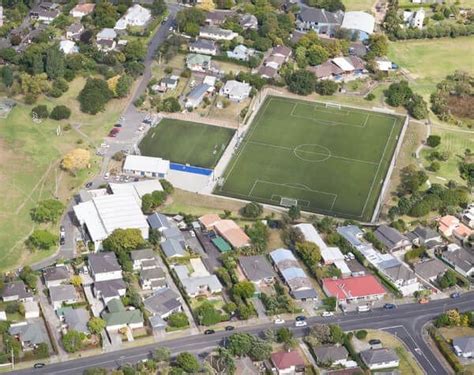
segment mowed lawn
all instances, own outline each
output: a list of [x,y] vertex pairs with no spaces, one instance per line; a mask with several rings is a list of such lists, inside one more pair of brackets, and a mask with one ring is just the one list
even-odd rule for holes
[[[71,119],[62,121],[46,120],[39,124],[32,123],[30,112],[33,106],[18,103],[6,119],[0,119],[0,193],[2,197],[0,201],[0,271],[8,270],[20,264],[28,264],[38,260],[52,253],[54,249],[48,252],[40,251],[31,254],[24,246],[24,241],[35,228],[41,227],[31,221],[30,211],[39,200],[56,197],[66,204],[79,187],[94,175],[99,166],[99,158],[93,157],[91,161],[91,167],[73,176],[60,170],[59,165],[63,155],[73,148],[80,147],[90,149],[93,156],[97,145],[108,130],[118,118],[125,101],[112,101],[105,111],[93,116],[81,113],[76,98],[85,83],[85,79],[77,77],[70,85],[70,90],[59,99],[41,98],[37,104],[46,104],[50,111],[55,105],[64,104],[72,109]],[[62,127],[69,123],[79,126],[80,132],[73,129],[64,132],[59,136],[55,135],[58,124]],[[47,227],[57,233],[58,225]]]
[[276,205],[298,204],[303,210],[362,220],[370,220],[404,119],[393,115],[376,113],[344,107],[340,109],[326,108],[323,104],[272,97],[263,104],[237,154],[225,174],[224,183],[216,189],[216,193]]
[[342,0],[343,4],[345,5],[346,11],[364,11],[371,12],[371,11],[373,7],[376,2],[376,0]]
[[193,122],[170,119],[162,119],[157,127],[151,129],[141,142],[139,146],[142,155],[164,158],[176,163],[189,164],[195,166],[207,168],[213,168],[217,163],[233,135],[236,130]]

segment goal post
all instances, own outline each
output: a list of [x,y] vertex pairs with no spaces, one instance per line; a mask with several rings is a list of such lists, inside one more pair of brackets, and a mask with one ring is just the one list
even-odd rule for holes
[[280,201],[280,205],[284,207],[288,207],[297,206],[298,204],[298,200],[293,198],[283,197],[281,197]]
[[340,109],[342,108],[340,104],[327,102],[325,104],[326,109],[327,108],[332,108],[341,110]]

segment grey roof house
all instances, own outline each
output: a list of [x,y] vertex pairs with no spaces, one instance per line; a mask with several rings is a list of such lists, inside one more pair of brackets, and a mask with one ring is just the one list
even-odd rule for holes
[[431,282],[437,279],[440,275],[444,274],[449,267],[443,262],[436,258],[435,258],[420,262],[414,265],[414,269],[416,273],[423,279]]
[[140,271],[140,284],[143,290],[154,290],[166,287],[167,286],[166,277],[165,273],[162,268],[154,268],[152,269],[145,269]]
[[258,28],[258,21],[255,15],[251,14],[244,14],[240,16],[239,23],[241,27],[245,30],[249,29],[252,30],[257,30]]
[[407,237],[402,234],[397,230],[382,223],[376,230],[374,234],[378,240],[382,242],[386,249],[391,252],[401,250],[407,249],[411,247],[411,243]]
[[174,312],[178,312],[182,310],[182,308],[180,300],[180,296],[175,292],[169,288],[165,288],[157,291],[149,298],[145,299],[144,304],[146,309],[154,316],[158,316],[163,319],[165,319]]
[[86,334],[90,334],[87,324],[90,318],[89,312],[84,308],[78,308],[74,309],[69,307],[63,309],[62,313],[64,322],[68,330],[74,330]]
[[382,348],[380,349],[371,349],[363,351],[359,354],[361,359],[366,365],[370,370],[375,370],[391,368],[395,368],[399,366],[399,360],[398,356],[393,349],[387,348]]
[[135,250],[130,252],[130,256],[133,263],[133,268],[134,270],[138,270],[142,268],[144,262],[148,261],[152,261],[156,260],[154,251],[151,249],[142,249],[140,250]]
[[463,248],[458,248],[453,250],[449,250],[442,252],[442,258],[454,268],[458,272],[467,277],[471,277],[474,273],[474,254],[471,252]]
[[339,11],[334,13],[321,9],[313,8],[309,7],[305,7],[298,15],[297,19],[296,24],[297,29],[304,31],[313,30],[319,34],[324,34],[329,36],[333,36],[342,23],[343,19],[343,12]]
[[273,268],[270,263],[266,260],[264,256],[258,255],[253,256],[244,256],[239,258],[240,266],[247,279],[258,285],[262,283],[270,283],[275,280],[276,274]]
[[318,364],[324,364],[339,365],[343,365],[347,360],[349,354],[347,350],[344,346],[336,345],[324,345],[319,347],[313,349],[313,351],[315,356]]
[[23,281],[19,280],[20,281],[16,281],[9,283],[5,284],[1,293],[3,301],[7,302],[10,301],[33,301],[33,295],[31,292],[27,291],[26,286]]
[[45,283],[46,287],[48,288],[52,286],[56,286],[69,281],[71,276],[68,269],[65,265],[58,265],[56,266],[47,268],[43,270],[43,276]]
[[116,255],[112,252],[100,252],[102,253],[90,254],[88,258],[89,267],[91,274],[95,281],[102,281],[114,279],[118,279],[122,278],[122,271],[121,267],[118,262]]
[[9,330],[9,334],[19,339],[22,345],[23,350],[31,350],[35,348],[42,343],[49,343],[48,335],[43,325],[37,322],[24,322],[16,324],[10,326]]
[[442,239],[440,234],[432,229],[431,228],[418,226],[411,232],[407,233],[407,237],[414,245],[419,246],[424,246],[429,249],[433,248],[442,244]]
[[55,310],[59,309],[64,304],[71,304],[77,302],[78,300],[77,294],[74,286],[69,284],[55,286],[49,287],[49,294],[52,306]]
[[186,255],[185,246],[184,241],[179,241],[173,238],[169,239],[167,239],[163,242],[160,244],[162,249],[164,253],[167,258],[178,257],[182,257]]
[[452,344],[455,352],[457,356],[463,357],[466,358],[472,358],[474,355],[474,336],[466,336],[464,337],[457,337],[453,339]]
[[213,56],[217,54],[217,48],[216,44],[212,41],[204,39],[199,39],[189,45],[189,50],[192,52],[196,53],[209,55],[213,55]]
[[160,213],[154,213],[150,215],[149,215],[147,219],[148,222],[151,228],[159,230],[160,232],[166,229],[171,227],[171,223],[168,217],[167,216]]
[[102,299],[106,305],[111,299],[118,298],[125,296],[127,286],[123,279],[113,279],[111,280],[107,280],[95,282],[93,286],[94,295],[98,298],[102,298]]
[[185,104],[186,108],[195,108],[199,106],[203,100],[206,95],[207,95],[209,90],[212,86],[202,83],[193,88],[188,94],[186,98],[186,102]]

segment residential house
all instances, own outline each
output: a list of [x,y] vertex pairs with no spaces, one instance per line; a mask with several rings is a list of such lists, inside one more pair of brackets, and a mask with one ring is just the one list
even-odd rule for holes
[[150,290],[155,291],[155,290],[167,287],[166,276],[164,270],[161,268],[153,268],[151,269],[145,269],[140,271],[139,281],[142,289],[145,290]]
[[393,282],[403,296],[410,296],[422,288],[414,272],[410,269],[404,264],[397,262],[399,263],[392,265],[394,266],[387,267],[383,270],[384,274],[388,276]]
[[151,249],[142,249],[140,250],[135,250],[130,252],[130,256],[133,263],[133,270],[137,271],[141,269],[144,261],[154,261],[156,260],[154,251]]
[[148,240],[149,228],[146,219],[141,209],[141,205],[137,202],[136,197],[132,194],[112,194],[93,198],[89,201],[80,203],[73,207],[75,215],[80,225],[81,230],[85,239],[92,242],[96,251],[102,249],[102,241],[106,239],[115,229],[139,229],[143,238]]
[[474,229],[474,204],[470,204],[467,209],[464,210],[461,216],[461,221],[466,224],[469,228]]
[[71,9],[70,14],[72,17],[77,18],[81,18],[91,13],[92,13],[95,8],[95,4],[91,3],[81,3],[83,4],[78,4],[73,8]]
[[304,372],[305,364],[304,358],[300,354],[298,351],[292,350],[294,351],[283,351],[271,354],[271,362],[275,370],[278,375],[290,375]]
[[104,28],[97,34],[96,39],[99,40],[114,40],[117,38],[117,34],[115,30],[111,28]]
[[297,30],[306,31],[312,30],[319,34],[330,36],[334,36],[336,32],[339,28],[342,22],[344,13],[341,11],[331,12],[321,9],[309,7],[306,7],[301,10],[297,17],[296,26]]
[[249,97],[252,87],[247,83],[234,80],[228,80],[225,84],[221,89],[220,94],[228,97],[232,101],[236,102],[240,102],[244,100]]
[[411,248],[411,243],[407,237],[402,234],[397,230],[384,224],[382,224],[375,230],[374,234],[377,239],[383,244],[387,251],[392,252],[402,250],[406,250]]
[[84,31],[84,26],[80,23],[74,23],[72,24],[66,28],[66,39],[71,40],[77,41],[79,40],[81,35]]
[[270,264],[263,255],[254,255],[252,256],[243,256],[239,257],[239,264],[242,271],[246,278],[257,286],[264,284],[270,284],[276,279],[276,274]]
[[416,274],[423,279],[432,282],[436,280],[436,279],[444,274],[449,267],[443,262],[436,258],[433,258],[428,260],[420,262],[414,265],[414,270]]
[[179,81],[179,76],[171,75],[173,76],[163,78],[161,81],[161,83],[165,85],[167,89],[173,90],[176,89]]
[[114,50],[116,46],[116,44],[115,40],[101,39],[99,40],[97,40],[96,43],[98,49],[103,52],[108,52]]
[[344,366],[347,361],[349,353],[345,347],[340,345],[323,345],[313,349],[313,352],[316,358],[317,363],[324,365],[330,364],[332,366]]
[[243,61],[249,61],[249,58],[255,55],[255,50],[251,48],[249,48],[241,44],[239,44],[232,50],[226,52],[227,56],[227,57],[238,60]]
[[126,328],[131,330],[143,327],[144,325],[144,318],[142,313],[139,309],[127,310],[120,299],[113,299],[107,303],[107,311],[102,314],[102,318],[106,321],[106,327],[107,331],[111,332],[115,332],[121,329]]
[[352,32],[353,36],[357,36],[358,39],[362,41],[367,40],[374,31],[375,25],[375,18],[371,14],[361,11],[350,11],[345,13],[342,21],[341,28],[349,30]]
[[66,55],[77,53],[79,52],[79,48],[74,41],[70,40],[61,40],[59,44],[59,49]]
[[202,102],[205,97],[209,94],[209,90],[211,89],[211,86],[203,83],[196,86],[187,94],[185,106],[189,109],[193,109],[198,107]]
[[180,233],[179,229],[176,224],[177,223],[172,222],[167,216],[157,212],[154,213],[150,215],[149,215],[147,219],[149,224],[152,229],[154,229],[158,230],[158,231],[163,234],[165,230],[166,231],[167,231],[171,228],[175,228],[179,235]]
[[232,220],[225,220],[221,219],[218,215],[214,214],[208,214],[199,218],[199,221],[203,227],[207,230],[213,230],[219,235],[225,239],[233,248],[237,248],[246,247],[250,245],[250,239],[240,227]]
[[164,288],[159,290],[158,290],[151,296],[144,300],[144,305],[147,311],[154,316],[158,316],[162,319],[166,319],[173,313],[182,311],[181,298],[178,294],[169,288]]
[[65,327],[68,330],[72,330],[77,331],[89,335],[90,333],[88,326],[88,324],[90,317],[89,312],[84,308],[78,308],[74,309],[70,307],[65,307],[62,312],[62,318],[64,322]]
[[27,301],[23,303],[25,313],[24,314],[25,319],[30,319],[39,318],[40,315],[40,311],[39,307],[38,302],[34,301]]
[[426,227],[418,226],[412,231],[407,234],[408,239],[412,241],[413,245],[418,246],[424,246],[429,249],[433,248],[442,244],[442,239],[440,234],[430,228]]
[[329,79],[337,81],[346,81],[358,78],[367,73],[365,66],[365,62],[360,57],[353,55],[345,57],[338,57],[327,61],[319,65],[312,67],[308,67],[307,70],[312,72],[318,79]]
[[123,279],[119,278],[118,279],[114,279],[95,282],[93,285],[93,289],[94,295],[98,298],[102,299],[105,304],[114,299],[119,299],[126,295],[127,286]]
[[39,21],[45,24],[49,24],[60,14],[59,5],[55,3],[43,1],[38,4],[31,9],[29,13],[30,17]]
[[235,14],[234,13],[233,11],[225,10],[214,10],[214,11],[206,13],[205,24],[209,26],[219,26],[225,22],[227,18]]
[[167,238],[165,241],[160,244],[161,248],[163,252],[167,258],[182,257],[186,256],[186,245],[184,241],[180,241],[176,239],[172,238]]
[[138,4],[135,4],[127,10],[125,14],[116,22],[114,29],[117,30],[122,31],[127,29],[127,27],[144,27],[150,21],[151,17],[151,12],[149,9],[145,8]]
[[71,276],[68,269],[66,265],[58,265],[51,267],[49,267],[43,270],[43,277],[46,287],[48,288],[69,282]]
[[0,321],[7,321],[8,319],[5,311],[0,311]]
[[126,174],[144,177],[157,178],[161,179],[166,178],[170,168],[170,162],[167,160],[155,157],[151,157],[138,155],[127,155],[125,162],[122,169],[125,174]]
[[199,39],[189,45],[189,50],[194,53],[201,54],[210,55],[214,56],[218,53],[217,47],[214,41],[209,40],[205,39]]
[[258,21],[255,15],[251,14],[244,14],[240,16],[239,21],[240,26],[245,30],[257,30],[258,28]]
[[361,359],[367,367],[371,370],[378,370],[382,369],[395,368],[399,366],[399,360],[398,356],[393,349],[389,348],[381,348],[379,349],[371,349],[363,351],[359,354]]
[[99,50],[106,52],[115,49],[116,45],[115,39],[117,38],[117,34],[114,29],[110,28],[104,28],[97,34],[96,39],[96,43]]
[[461,223],[459,219],[451,215],[447,215],[442,217],[438,221],[438,229],[441,234],[446,238],[450,238],[452,235],[456,239],[462,242],[462,241],[470,236],[474,231],[467,226],[465,224]]
[[221,293],[223,289],[222,285],[216,275],[211,275],[205,267],[200,258],[190,258],[190,264],[193,271],[191,273],[186,265],[178,265],[173,268],[183,288],[188,295],[188,296],[193,298],[199,295],[209,295]]
[[237,37],[239,35],[238,34],[230,30],[228,30],[216,27],[202,27],[200,28],[199,37],[202,38],[215,40],[219,40],[230,41]]
[[48,335],[44,327],[41,323],[37,322],[20,322],[22,323],[11,324],[9,330],[9,334],[19,340],[24,351],[34,350],[39,344],[44,343],[49,343]]
[[33,301],[33,293],[27,290],[25,283],[20,280],[5,284],[1,294],[3,302],[18,301],[24,302],[29,301]]
[[186,65],[190,70],[198,72],[207,72],[205,71],[211,70],[211,57],[207,55],[197,54],[188,54],[186,58]]
[[301,267],[291,251],[286,249],[281,248],[273,251],[269,254],[272,261],[275,266],[290,289],[292,296],[296,299],[306,300],[309,299],[317,299],[317,294],[313,287],[311,281]]
[[470,358],[474,357],[474,336],[467,336],[463,337],[459,337],[453,338],[452,343],[455,352],[457,356],[465,358]]
[[102,253],[90,254],[88,258],[89,267],[91,275],[95,282],[97,282],[109,280],[122,279],[122,269],[118,262],[116,255],[112,252],[100,252]]
[[205,230],[209,231],[213,230],[214,226],[215,223],[221,220],[222,220],[220,216],[216,214],[207,214],[198,218],[198,220],[200,224]]
[[425,15],[425,11],[422,7],[418,10],[414,11],[404,11],[403,14],[403,18],[404,22],[408,27],[422,29],[424,24]]
[[65,284],[63,285],[53,286],[49,288],[49,296],[51,303],[55,311],[60,308],[64,305],[62,304],[69,305],[78,302],[78,296],[74,286],[70,284]]
[[472,277],[474,274],[474,256],[472,252],[466,249],[458,247],[449,247],[448,245],[448,249],[442,253],[442,259],[452,266],[455,270],[461,274],[466,277]]
[[276,78],[278,74],[278,70],[272,67],[268,66],[262,65],[260,69],[259,68],[258,73],[262,78],[267,79],[272,79]]
[[350,277],[342,279],[335,279],[329,278],[323,279],[323,289],[326,295],[335,297],[339,300],[337,301],[350,303],[354,302],[380,300],[385,296],[386,291],[373,275],[364,275],[362,276]]

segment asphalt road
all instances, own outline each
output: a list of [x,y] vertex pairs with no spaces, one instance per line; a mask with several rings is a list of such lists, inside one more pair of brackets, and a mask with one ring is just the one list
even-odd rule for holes
[[[422,337],[422,327],[428,322],[448,308],[457,308],[461,311],[474,310],[474,292],[463,294],[459,299],[434,301],[427,304],[408,304],[392,310],[380,309],[365,313],[353,313],[327,318],[316,317],[308,319],[308,325],[316,323],[337,323],[345,330],[366,329],[374,329],[387,331],[398,336],[412,353],[427,374],[445,375],[449,373]],[[266,324],[237,328],[233,332],[220,331],[210,335],[197,334],[177,339],[164,341],[159,344],[154,344],[102,354],[97,356],[84,358],[61,363],[50,364],[41,369],[34,370],[34,374],[81,374],[86,368],[95,367],[114,368],[129,363],[135,363],[148,357],[159,346],[166,346],[175,354],[185,351],[200,353],[222,344],[230,334],[238,332],[247,332],[257,335],[269,328],[274,328],[286,326],[292,329],[296,337],[304,337],[307,327],[296,328],[293,321],[289,321],[282,325]],[[32,374],[31,368],[12,372],[16,374]]]

